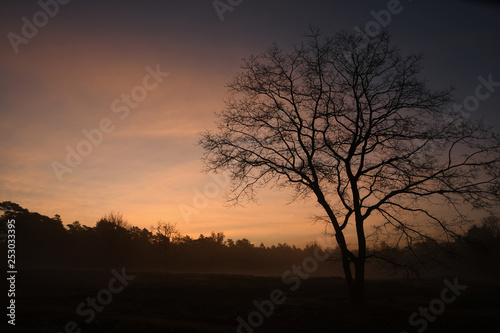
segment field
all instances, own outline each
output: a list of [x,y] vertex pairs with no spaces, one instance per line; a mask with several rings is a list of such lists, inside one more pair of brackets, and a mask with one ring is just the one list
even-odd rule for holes
[[[453,276],[416,283],[394,280],[367,281],[368,306],[361,309],[349,304],[346,288],[342,278],[314,278],[285,283],[280,277],[260,277],[237,275],[168,274],[147,272],[125,272],[130,277],[123,289],[110,271],[34,271],[19,271],[16,292],[17,313],[16,320],[16,332],[65,332],[65,327],[70,321],[68,332],[126,332],[237,332],[239,316],[248,323],[249,315],[253,326],[241,327],[239,332],[356,332],[385,333],[406,331],[410,333],[424,328],[424,321],[419,314],[414,320],[420,320],[414,327],[409,324],[408,318],[422,306],[428,307],[430,302],[441,297],[442,291],[445,287],[444,278],[453,283]],[[459,284],[468,286],[438,315],[430,317],[434,322],[427,321],[425,332],[493,332],[500,317],[500,288],[494,285],[459,279]],[[84,304],[89,296],[95,298],[98,294],[104,305],[97,311],[90,311],[90,305]],[[115,293],[108,292],[111,280]],[[85,315],[76,314],[78,305]],[[264,310],[258,312],[255,302]],[[271,303],[270,298],[274,300],[281,304]]]

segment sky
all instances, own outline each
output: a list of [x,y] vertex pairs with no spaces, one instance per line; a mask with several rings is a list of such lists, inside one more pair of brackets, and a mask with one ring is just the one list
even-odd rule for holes
[[[215,112],[222,110],[227,84],[238,70],[243,58],[260,53],[275,43],[285,48],[302,42],[310,24],[320,27],[324,34],[331,35],[337,31],[386,25],[393,37],[393,42],[405,53],[424,52],[423,72],[431,88],[456,87],[454,98],[460,103],[475,92],[480,76],[500,82],[500,19],[500,6],[490,1],[445,0],[441,1],[297,1],[231,0],[136,1],[56,0],[27,1],[3,0],[0,7],[0,201],[13,201],[30,210],[49,216],[59,214],[66,225],[76,220],[91,227],[99,218],[112,211],[121,213],[130,224],[148,228],[160,220],[176,223],[180,233],[196,236],[222,230],[229,239],[247,238],[256,243],[274,244],[284,242],[301,246],[323,235],[324,225],[313,222],[312,217],[322,213],[313,200],[290,203],[290,193],[268,189],[260,191],[258,204],[250,202],[238,207],[229,207],[223,197],[228,183],[222,174],[218,179],[202,172],[202,149],[197,144],[200,132],[215,128]],[[469,116],[479,118],[500,130],[500,86]],[[389,8],[396,8],[389,17],[381,14]],[[213,4],[227,7],[217,10]]]

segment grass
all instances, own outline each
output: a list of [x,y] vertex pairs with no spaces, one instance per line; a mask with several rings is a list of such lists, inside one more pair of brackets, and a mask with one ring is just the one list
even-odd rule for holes
[[[313,278],[301,281],[299,288],[294,291],[278,277],[258,277],[238,275],[169,274],[158,273],[130,272],[137,277],[120,293],[114,295],[112,300],[88,325],[76,312],[76,307],[88,297],[95,297],[99,290],[106,288],[112,276],[110,272],[82,271],[36,271],[19,271],[16,297],[17,309],[16,332],[63,332],[67,321],[75,321],[83,332],[236,332],[238,316],[247,319],[249,314],[257,310],[253,301],[261,302],[269,298],[271,291],[278,289],[283,291],[286,302],[274,306],[273,313],[268,317],[263,316],[263,322],[253,332],[365,332],[369,333],[416,332],[418,327],[412,327],[408,321],[409,316],[421,306],[428,306],[429,302],[438,297],[445,286],[442,278],[411,285],[399,280],[379,280],[366,282],[368,305],[361,309],[349,303],[345,282],[339,278]],[[459,279],[460,283],[465,283],[469,287],[452,303],[447,305],[445,311],[429,324],[425,332],[494,332],[500,316],[500,290],[497,286]]]

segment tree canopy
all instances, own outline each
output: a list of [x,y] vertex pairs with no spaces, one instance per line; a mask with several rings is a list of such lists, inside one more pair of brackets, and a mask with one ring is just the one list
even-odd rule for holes
[[[391,45],[390,35],[385,31],[370,39],[358,33],[343,31],[326,38],[315,28],[307,36],[307,43],[287,51],[275,45],[263,53],[244,60],[241,70],[229,84],[225,109],[217,115],[217,130],[203,132],[200,142],[205,151],[204,159],[207,172],[229,171],[232,181],[231,200],[238,201],[254,197],[256,188],[270,185],[293,188],[296,198],[314,198],[323,209],[342,251],[345,275],[353,298],[362,302],[366,253],[367,224],[376,215],[384,221],[374,228],[379,235],[385,232],[405,244],[457,235],[455,225],[466,220],[465,208],[488,209],[498,200],[500,168],[500,143],[498,135],[479,121],[464,120],[461,115],[443,111],[451,101],[451,88],[436,91],[429,88],[421,73],[421,54],[403,55],[399,49]],[[344,233],[348,226],[355,227],[357,244],[354,249],[348,246]],[[448,207],[446,214],[438,214],[436,207]]]

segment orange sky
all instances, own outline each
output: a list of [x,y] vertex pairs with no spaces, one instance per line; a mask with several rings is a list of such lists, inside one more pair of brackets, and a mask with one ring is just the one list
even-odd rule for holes
[[[256,243],[288,242],[301,246],[321,235],[324,225],[312,223],[311,216],[322,213],[313,202],[287,204],[289,197],[288,193],[262,190],[259,205],[250,202],[244,207],[226,207],[222,196],[223,188],[187,221],[179,208],[194,207],[193,198],[214,180],[208,175],[202,174],[201,148],[196,145],[200,131],[214,126],[214,113],[222,108],[226,84],[238,69],[241,59],[266,48],[275,40],[285,46],[300,40],[309,23],[318,24],[328,33],[361,25],[372,19],[370,11],[384,8],[386,2],[356,6],[342,0],[335,6],[321,0],[314,6],[298,1],[285,5],[246,2],[238,7],[221,22],[209,2],[191,1],[181,5],[102,4],[91,2],[66,4],[47,25],[16,54],[6,37],[2,40],[0,52],[0,132],[2,161],[0,165],[0,200],[13,201],[28,209],[50,216],[60,214],[65,224],[77,220],[91,227],[104,214],[118,210],[133,225],[149,227],[159,220],[175,222],[181,232],[195,237],[215,231],[224,231],[229,238],[247,238]],[[467,15],[471,9],[465,2],[445,1],[430,13],[426,4],[413,4],[391,22],[395,40],[411,50],[424,50],[428,55],[426,75],[439,86],[451,84],[459,87],[458,96],[465,96],[475,88],[477,75],[492,73],[499,81],[498,53],[496,17],[489,8],[476,8],[483,17],[477,20]],[[81,131],[96,129],[103,118],[109,118],[114,127],[81,163],[59,181],[53,169],[53,162],[65,163],[67,145],[74,149],[85,137]],[[147,66],[171,73],[123,119],[111,109],[112,102],[143,83]],[[0,11],[3,15],[0,27],[4,36],[11,31],[19,33],[22,24],[20,17],[33,15],[40,8],[35,4],[18,4],[14,1],[6,1]],[[497,124],[499,93],[483,104],[476,116],[490,117],[492,123]],[[451,27],[445,26],[438,13],[448,13],[452,8],[457,17],[448,19]],[[446,44],[446,51],[435,53],[436,46]],[[428,17],[424,24],[419,18],[424,12]],[[457,72],[456,62],[466,65]],[[478,34],[487,42],[477,41]],[[463,27],[465,17],[470,22]]]

